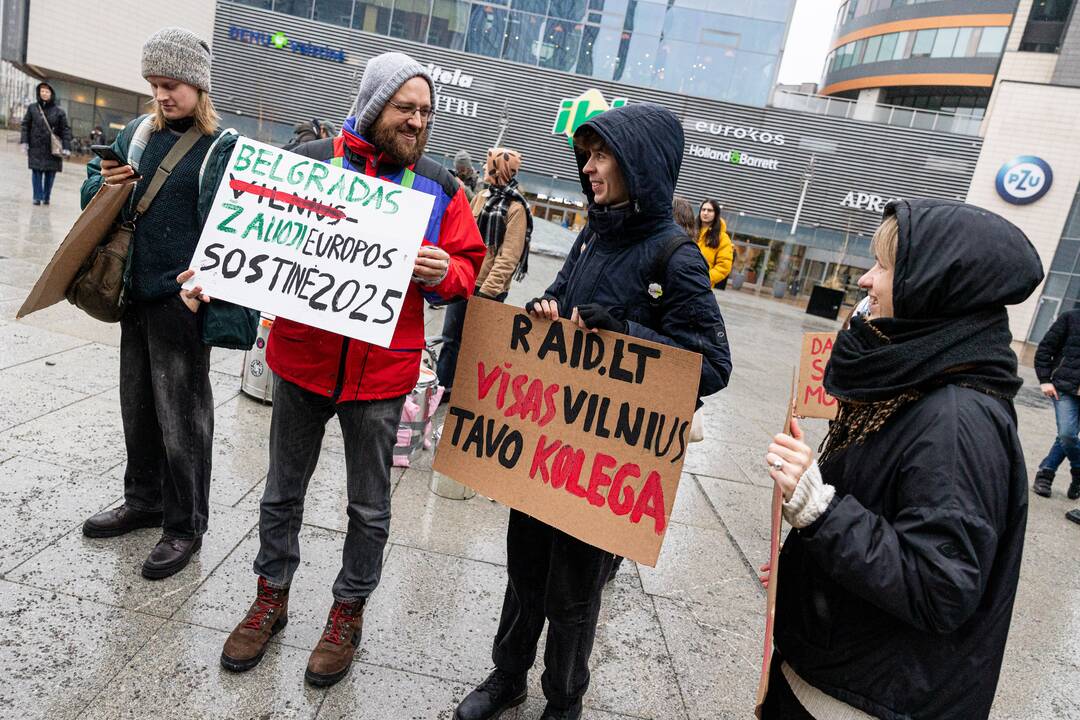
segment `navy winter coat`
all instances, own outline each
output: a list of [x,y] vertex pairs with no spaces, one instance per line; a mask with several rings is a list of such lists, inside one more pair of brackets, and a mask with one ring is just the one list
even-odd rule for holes
[[1080,310],[1071,310],[1061,314],[1045,334],[1037,349],[1034,360],[1035,370],[1040,383],[1052,383],[1059,392],[1072,395],[1080,392]]
[[[655,104],[642,103],[609,110],[585,124],[601,136],[617,160],[629,189],[630,203],[617,207],[595,205],[588,178],[581,171],[587,158],[577,157],[582,187],[589,200],[588,223],[577,238],[560,272],[545,294],[558,299],[561,316],[569,318],[573,308],[592,303],[603,305],[617,318],[627,320],[630,335],[700,353],[703,358],[698,397],[709,396],[726,386],[732,368],[724,323],[710,285],[708,270],[695,244],[673,220],[672,198],[682,160],[684,139],[682,127],[673,113]],[[654,277],[659,257],[674,236],[686,237],[686,243],[670,255],[663,278]],[[649,284],[659,280],[663,290],[658,303],[649,294]]]
[[36,85],[35,98],[39,97],[40,89],[47,86],[52,92],[52,99],[46,103],[34,102],[26,110],[21,127],[20,143],[28,146],[27,159],[29,168],[33,170],[56,172],[62,171],[63,162],[61,157],[52,155],[50,130],[60,138],[63,149],[70,151],[72,144],[72,132],[65,112],[56,104],[56,95],[51,85],[43,82]]

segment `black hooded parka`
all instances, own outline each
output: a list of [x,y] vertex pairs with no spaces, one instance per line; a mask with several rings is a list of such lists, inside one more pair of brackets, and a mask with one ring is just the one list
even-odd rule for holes
[[[890,417],[881,429],[821,462],[823,480],[837,489],[833,502],[811,526],[789,533],[779,560],[775,643],[780,654],[804,680],[824,692],[874,716],[886,719],[977,720],[988,716],[997,686],[1020,570],[1027,513],[1027,474],[1012,401],[957,384],[940,384]],[[894,316],[906,319],[956,318],[1024,300],[1043,277],[1040,260],[1022,232],[999,217],[971,206],[947,201],[911,200],[889,205],[900,225],[893,291]]]
[[[37,85],[35,91],[35,101],[29,105],[22,121],[20,143],[28,145],[28,167],[32,170],[62,172],[62,157],[52,156],[49,126],[60,139],[65,150],[71,150],[72,135],[66,114],[58,105],[55,91],[49,83],[42,82]],[[47,86],[53,94],[49,102],[40,102],[40,89]]]
[[[689,239],[669,257],[663,278],[654,277],[660,257],[673,237],[687,235],[673,220],[672,199],[683,156],[684,135],[680,123],[670,111],[656,104],[638,103],[606,111],[583,125],[594,130],[611,150],[623,174],[631,202],[618,207],[596,206],[589,181],[582,171],[588,158],[577,156],[582,187],[589,201],[588,223],[577,238],[563,266],[546,294],[558,299],[561,316],[570,318],[573,308],[594,302],[608,308],[614,317],[627,321],[630,335],[700,353],[703,357],[698,397],[708,396],[727,386],[732,365],[724,323],[711,288],[707,266],[693,241]],[[663,291],[657,303],[649,293],[649,285],[658,279]]]

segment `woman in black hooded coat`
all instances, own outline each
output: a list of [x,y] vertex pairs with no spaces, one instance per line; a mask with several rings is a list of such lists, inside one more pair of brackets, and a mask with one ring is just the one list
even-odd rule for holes
[[1024,301],[1042,281],[1042,263],[1022,231],[991,212],[953,201],[914,200],[890,202],[873,244],[879,263],[859,281],[870,292],[871,312],[837,335],[824,387],[841,402],[817,463],[794,423],[792,436],[778,435],[765,458],[785,497],[784,515],[793,526],[779,559],[774,660],[763,718],[857,718],[971,720],[987,717],[995,694],[1019,576],[1027,512],[1027,474],[1012,399],[1021,386],[1005,306]]
[[[65,113],[56,102],[56,95],[51,85],[44,82],[37,84],[35,92],[36,101],[28,107],[22,122],[20,142],[28,158],[28,167],[32,170],[33,205],[49,205],[55,173],[62,171],[62,158],[70,154],[72,139],[71,129]],[[51,133],[60,138],[62,146],[62,156],[52,155]]]

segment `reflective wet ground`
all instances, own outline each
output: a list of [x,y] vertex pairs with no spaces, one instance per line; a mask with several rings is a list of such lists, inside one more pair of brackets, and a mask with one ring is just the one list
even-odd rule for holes
[[[72,164],[57,178],[51,207],[31,207],[30,176],[13,134],[0,137],[0,529],[0,718],[296,718],[449,719],[454,705],[490,670],[490,650],[504,587],[506,509],[483,499],[448,501],[429,492],[430,452],[406,470],[394,470],[393,519],[382,584],[370,600],[359,659],[348,678],[325,692],[304,685],[303,668],[324,622],[346,525],[341,432],[332,422],[308,496],[302,540],[303,561],[292,591],[290,621],[257,669],[239,677],[221,669],[217,659],[226,636],[254,597],[257,508],[267,468],[270,409],[240,394],[241,354],[214,350],[213,374],[217,410],[210,526],[201,554],[185,571],[162,582],[144,581],[138,568],[158,536],[151,529],[113,540],[85,539],[78,530],[84,517],[121,501],[124,453],[118,403],[118,327],[94,322],[64,303],[15,322],[15,311],[77,214],[82,167]],[[752,570],[766,558],[770,482],[760,458],[771,434],[780,429],[801,332],[836,328],[785,305],[730,291],[717,294],[728,325],[736,369],[730,387],[707,402],[707,441],[691,447],[664,549],[656,570],[627,562],[606,594],[594,656],[586,718],[711,719],[750,718],[760,659],[764,597]],[[1023,573],[994,718],[1080,718],[1080,527],[1065,521],[1064,479],[1060,475],[1051,500],[1032,496]],[[1017,408],[1031,475],[1055,434],[1052,413],[1028,368]],[[534,255],[529,276],[510,296],[518,303],[539,293],[556,272],[559,262]],[[543,706],[538,671],[532,672],[528,704],[503,716],[508,720],[535,719]],[[825,431],[822,421],[806,423],[815,444]],[[442,315],[432,313],[428,334],[438,334]]]

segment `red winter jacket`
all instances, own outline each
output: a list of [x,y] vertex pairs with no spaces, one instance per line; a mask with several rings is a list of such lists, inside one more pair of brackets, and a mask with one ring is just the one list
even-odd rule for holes
[[[389,349],[383,348],[283,318],[275,320],[271,330],[267,351],[268,364],[280,377],[309,391],[336,398],[338,402],[393,398],[406,394],[415,388],[424,341],[424,299],[439,302],[471,295],[486,249],[473,218],[467,197],[454,178],[440,165],[423,156],[411,169],[415,174],[412,189],[434,195],[435,201],[423,243],[438,246],[450,255],[449,270],[444,280],[436,286],[424,287],[415,282],[410,283]],[[346,130],[336,138],[306,143],[293,150],[299,154],[401,184],[404,168],[383,165],[383,159],[368,142]]]

